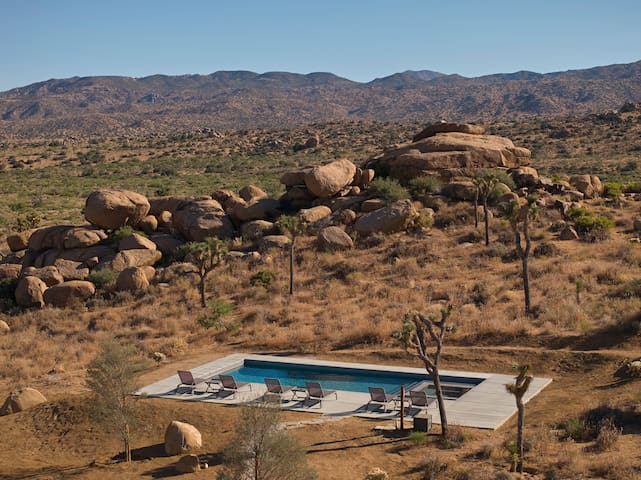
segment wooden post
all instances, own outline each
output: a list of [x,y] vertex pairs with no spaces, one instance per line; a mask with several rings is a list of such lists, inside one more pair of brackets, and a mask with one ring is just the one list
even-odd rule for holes
[[400,428],[403,432],[404,429],[404,425],[405,403],[405,389],[404,385],[401,385],[400,390],[400,395],[401,409]]

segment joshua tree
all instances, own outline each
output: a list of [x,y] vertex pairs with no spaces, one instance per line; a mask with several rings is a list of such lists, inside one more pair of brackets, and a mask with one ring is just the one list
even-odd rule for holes
[[[443,394],[440,381],[439,368],[440,358],[443,346],[443,341],[445,334],[450,328],[447,324],[453,306],[449,305],[441,311],[441,318],[438,322],[433,315],[426,316],[422,313],[413,311],[407,313],[403,319],[403,326],[400,331],[405,337],[404,341],[416,349],[415,355],[422,360],[427,371],[433,379],[438,403],[443,439],[447,438],[448,426]],[[429,351],[431,342],[434,344],[434,352]]]
[[130,345],[123,345],[112,339],[103,343],[100,351],[88,367],[86,384],[94,392],[94,398],[91,404],[91,415],[94,420],[118,432],[124,444],[124,453],[126,462],[131,462],[131,431],[135,426],[138,417],[134,398],[130,394],[136,390],[135,377],[142,370],[143,366],[142,362],[137,362],[134,348]]
[[475,227],[478,227],[478,201],[481,200],[483,206],[485,230],[485,245],[489,247],[489,211],[488,202],[489,198],[496,186],[499,182],[499,178],[493,173],[488,171],[484,171],[475,176],[473,180],[476,187],[475,196]]
[[517,470],[521,475],[523,472],[523,457],[524,451],[523,438],[524,416],[524,407],[523,398],[529,387],[533,379],[532,375],[528,375],[529,365],[522,365],[515,367],[520,371],[514,383],[506,385],[506,390],[515,396],[518,413],[517,436],[517,451],[518,457],[517,466]]
[[[536,198],[532,196],[529,196],[526,203],[522,204],[514,200],[508,204],[504,204],[504,208],[515,236],[515,245],[522,262],[522,274],[526,315],[530,315],[531,311],[529,280],[529,271],[528,262],[531,249],[531,240],[529,228],[531,223],[536,217],[537,213]],[[524,239],[525,245],[522,244]]]
[[295,244],[297,237],[305,232],[306,226],[298,216],[292,216],[282,215],[276,222],[277,228],[284,234],[290,237],[291,241],[289,249],[289,263],[290,271],[289,294],[293,296],[294,272],[294,258]]
[[201,306],[206,308],[205,283],[208,274],[217,266],[222,263],[223,259],[227,252],[227,248],[222,240],[214,237],[208,237],[202,242],[190,242],[180,247],[179,254],[185,257],[198,268],[199,280],[200,278],[199,287]]

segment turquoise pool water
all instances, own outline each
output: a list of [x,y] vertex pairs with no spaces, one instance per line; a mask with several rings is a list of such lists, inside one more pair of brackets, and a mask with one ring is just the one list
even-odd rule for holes
[[[299,365],[282,362],[254,360],[245,360],[243,366],[225,373],[233,376],[238,381],[264,384],[264,378],[278,378],[283,385],[304,387],[306,381],[317,381],[326,389],[368,393],[368,387],[381,387],[391,394],[398,393],[402,384],[408,391],[422,382],[431,382],[431,377],[427,374],[416,374],[370,370],[344,367],[333,367],[318,365]],[[480,383],[481,379],[474,378],[447,376],[441,376],[441,381],[444,386],[449,384],[464,385],[470,388]]]

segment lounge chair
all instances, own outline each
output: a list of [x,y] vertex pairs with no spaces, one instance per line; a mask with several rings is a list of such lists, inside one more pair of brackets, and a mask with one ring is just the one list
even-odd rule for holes
[[252,390],[251,384],[247,382],[237,382],[233,376],[227,375],[221,375],[219,376],[222,386],[220,391],[232,391],[231,398],[233,398],[238,390],[243,387],[248,386],[250,391]]
[[280,381],[280,380],[272,378],[265,378],[265,383],[267,388],[267,392],[271,394],[275,394],[279,395],[282,400],[282,396],[286,393],[291,392],[293,397],[295,393],[292,386],[283,386]]
[[410,407],[416,407],[420,410],[425,409],[430,405],[435,402],[435,399],[427,396],[426,392],[421,390],[417,391],[412,390],[408,393],[410,393]]
[[337,400],[337,392],[333,390],[326,390],[317,382],[306,382],[306,386],[307,394],[305,401],[310,400],[319,400],[319,407],[322,407],[322,400],[330,395],[334,395]]
[[366,408],[369,412],[369,405],[374,404],[383,405],[385,413],[387,411],[387,406],[392,402],[396,408],[396,404],[400,399],[397,397],[386,393],[384,389],[379,387],[368,387],[370,395],[370,400],[367,404]]
[[181,382],[177,385],[176,390],[177,391],[183,386],[190,387],[190,394],[194,392],[197,385],[204,383],[207,383],[208,379],[198,377],[194,377],[190,371],[183,371],[179,370],[177,371],[180,381]]

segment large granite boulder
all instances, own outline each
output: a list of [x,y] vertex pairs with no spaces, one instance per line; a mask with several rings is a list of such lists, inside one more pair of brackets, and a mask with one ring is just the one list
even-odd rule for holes
[[49,249],[69,249],[84,248],[96,245],[103,240],[107,238],[107,234],[102,230],[94,227],[74,226],[52,226],[38,229],[33,232],[28,241],[28,249],[36,251],[41,251]]
[[234,232],[233,225],[229,217],[225,212],[219,202],[214,199],[185,202],[179,205],[173,213],[173,224],[179,233],[186,239],[190,241],[202,241],[208,237],[228,238],[232,236]]
[[571,177],[569,183],[576,188],[577,191],[581,193],[587,198],[591,198],[596,197],[603,193],[603,187],[599,177],[592,175],[576,175]]
[[85,218],[91,224],[105,229],[112,230],[119,228],[125,225],[136,226],[149,212],[150,208],[150,204],[146,197],[138,193],[126,190],[99,190],[91,193],[86,200],[85,211]]
[[42,308],[45,304],[43,295],[48,286],[39,278],[31,276],[25,276],[20,278],[16,287],[15,293],[16,303],[20,306],[30,308],[34,307],[37,308]]
[[54,261],[54,266],[65,281],[72,280],[83,280],[87,278],[90,272],[88,267],[83,263],[65,259],[59,258]]
[[200,432],[192,425],[187,423],[176,421],[172,421],[168,426],[165,432],[165,440],[164,444],[167,455],[176,455],[198,449],[202,447],[202,437]]
[[385,233],[391,233],[400,231],[406,228],[418,214],[415,209],[410,200],[402,200],[391,204],[390,206],[368,213],[358,218],[354,224],[354,230],[360,235],[365,236],[376,232]]
[[175,465],[175,469],[177,473],[181,474],[194,473],[200,470],[200,464],[198,456],[194,454],[189,454],[180,458],[178,462]]
[[348,250],[354,247],[353,239],[341,228],[334,226],[330,226],[325,228],[324,228],[318,233],[317,238],[319,250],[325,251],[330,250],[328,251]]
[[16,252],[24,250],[28,247],[28,242],[30,237],[34,230],[27,230],[29,231],[18,232],[11,234],[7,237],[6,241],[9,247],[12,252]]
[[475,198],[476,187],[472,181],[466,180],[456,180],[443,185],[441,188],[442,195],[454,200],[465,201],[471,201]]
[[0,409],[0,416],[9,415],[7,414],[17,413],[36,406],[47,401],[47,400],[38,390],[28,387],[12,393],[5,399],[5,401]]
[[274,223],[264,220],[255,220],[242,224],[240,230],[242,238],[246,240],[253,241],[263,237],[270,234],[274,232],[275,228]]
[[162,258],[162,254],[159,250],[139,249],[138,249],[120,251],[110,262],[103,264],[103,268],[105,267],[110,268],[116,272],[120,272],[130,267],[135,267],[152,266]]
[[240,189],[239,194],[242,199],[249,203],[251,203],[257,200],[268,197],[267,193],[258,187],[253,185],[249,185]]
[[230,213],[237,205],[247,206],[247,201],[242,198],[241,196],[230,190],[223,189],[217,191],[212,194],[212,198],[220,203],[225,211],[225,212]]
[[301,220],[305,223],[312,223],[317,222],[321,220],[330,216],[332,212],[331,208],[324,205],[320,205],[308,209],[304,209],[299,212],[299,216]]
[[290,246],[292,241],[288,236],[284,235],[267,235],[258,240],[258,247],[259,251],[263,252],[267,252],[271,249],[283,249]]
[[280,203],[277,199],[263,198],[246,205],[236,205],[230,213],[232,218],[239,223],[257,220],[266,220],[276,218],[280,213]]
[[[93,283],[87,281],[77,280],[72,280],[50,287],[45,290],[43,295],[45,304],[60,308],[69,307],[85,301],[95,294],[95,287]],[[26,277],[30,279],[35,277]]]
[[22,273],[25,276],[33,276],[38,278],[43,281],[46,285],[48,287],[64,282],[65,280],[62,274],[58,270],[56,266],[51,265],[46,267],[38,268],[30,266],[29,267],[25,267]]
[[121,251],[127,250],[140,249],[156,250],[156,244],[151,240],[137,233],[134,233],[130,235],[121,239],[118,245],[118,249]]
[[322,198],[328,198],[338,193],[351,183],[356,172],[356,166],[350,161],[346,159],[342,159],[333,161],[326,165],[313,167],[304,177],[305,184],[310,192],[316,196]]
[[173,256],[177,248],[178,248],[185,243],[183,241],[172,236],[173,235],[157,233],[150,237],[150,239],[155,245],[157,250],[161,251],[163,256]]
[[138,228],[144,232],[149,234],[156,231],[159,225],[158,220],[155,216],[151,215],[147,215],[138,223]]
[[308,167],[298,171],[287,172],[283,174],[280,178],[280,183],[285,185],[287,187],[291,187],[296,186],[305,185],[305,178],[308,172],[311,171],[312,167]]
[[10,326],[3,320],[0,320],[0,336],[8,334],[11,330]]
[[145,271],[140,267],[131,267],[123,270],[119,275],[116,281],[116,290],[121,291],[128,291],[133,292],[140,291],[144,291],[148,289],[150,284]]
[[390,176],[404,183],[408,183],[411,179],[425,175],[437,176],[446,181],[457,176],[471,176],[480,168],[515,168],[529,165],[530,151],[524,148],[516,147],[511,140],[500,136],[475,134],[458,132],[445,132],[434,134],[411,143],[404,144],[387,150],[382,154],[369,160],[365,167],[388,170]]

